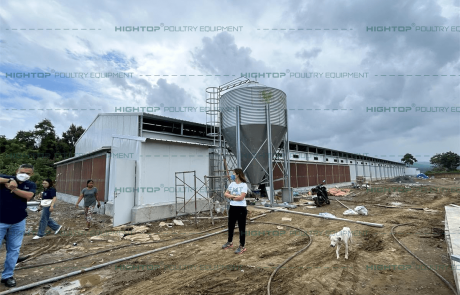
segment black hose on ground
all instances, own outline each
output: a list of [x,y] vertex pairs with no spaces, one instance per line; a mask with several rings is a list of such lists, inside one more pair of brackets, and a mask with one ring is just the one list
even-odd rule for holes
[[397,239],[396,238],[394,234],[394,230],[396,227],[409,225],[413,226],[415,225],[407,223],[405,224],[400,224],[393,227],[391,231],[393,238],[408,252],[415,258],[429,269],[435,273],[453,292],[456,295],[458,295],[454,287],[444,278],[437,272],[433,269],[431,268],[424,262],[413,253],[406,247]]
[[[144,245],[156,243],[161,243],[171,241],[171,240],[183,238],[184,237],[174,237],[174,238],[167,240],[160,241],[156,241],[141,243],[137,243],[119,246],[107,249],[97,252],[81,256],[53,262],[26,266],[22,267],[15,268],[15,270],[20,270],[51,265],[59,263],[66,262],[91,256],[115,250],[132,246]],[[207,232],[224,227],[226,225],[221,225],[223,226],[216,227],[205,231],[194,233],[190,233],[190,235],[201,234]]]
[[254,222],[254,221],[251,223],[258,223],[274,225],[290,227],[291,228],[296,229],[304,233],[305,233],[305,235],[309,237],[309,243],[303,248],[287,259],[276,268],[271,275],[268,282],[267,287],[267,293],[268,295],[272,294],[270,292],[271,282],[273,278],[280,268],[284,265],[302,252],[306,250],[311,244],[312,242],[312,238],[308,233],[301,229],[289,225],[283,224],[272,223],[264,222]]
[[[205,238],[219,234],[224,232],[228,230],[228,229],[200,237],[178,243],[173,245],[167,246],[157,249],[148,251],[143,253],[137,254],[112,261],[98,265],[78,271],[66,274],[56,277],[44,280],[21,287],[11,289],[0,293],[0,295],[6,294],[10,294],[15,292],[24,290],[28,289],[69,277],[80,274],[119,262],[135,258],[153,253],[187,243]],[[312,243],[312,239],[310,235],[302,229],[291,226],[290,225],[274,223],[262,222],[256,222],[252,221],[252,223],[257,223],[275,225],[284,226],[299,230],[309,237],[309,243],[303,248],[287,259],[276,268],[273,272],[270,277],[267,285],[267,289],[268,295],[270,295],[270,290],[271,282],[273,278],[280,268],[299,254],[307,249]],[[59,261],[50,264],[60,263],[65,261]],[[207,232],[216,229],[214,228],[203,232]],[[142,243],[143,244],[151,244],[152,242]],[[102,252],[110,251],[110,249],[107,249]],[[81,257],[69,259],[70,260],[81,258]],[[128,246],[134,246],[132,245],[125,245]],[[220,228],[224,226],[216,227]],[[134,245],[140,245],[139,243]],[[38,267],[36,265],[32,267]]]

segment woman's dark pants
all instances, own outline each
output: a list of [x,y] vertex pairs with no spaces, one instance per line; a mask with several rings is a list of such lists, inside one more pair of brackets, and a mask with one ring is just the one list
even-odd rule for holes
[[238,221],[239,233],[240,245],[243,246],[245,245],[245,232],[247,212],[247,207],[245,206],[230,206],[229,212],[228,223],[228,242],[232,242],[233,238],[236,221]]

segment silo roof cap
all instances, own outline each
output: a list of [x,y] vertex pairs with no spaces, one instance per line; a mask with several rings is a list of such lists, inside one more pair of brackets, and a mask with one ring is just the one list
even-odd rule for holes
[[265,85],[255,81],[250,81],[252,82],[249,82],[240,86],[241,87],[268,87]]

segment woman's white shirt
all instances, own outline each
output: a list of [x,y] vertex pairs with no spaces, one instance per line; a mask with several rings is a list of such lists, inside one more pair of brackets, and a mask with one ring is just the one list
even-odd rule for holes
[[[243,183],[238,184],[235,182],[231,182],[227,190],[231,193],[230,194],[239,196],[243,193],[247,193],[247,184],[242,182]],[[230,203],[231,206],[247,206],[246,201],[244,198],[242,201],[237,201],[231,200]]]

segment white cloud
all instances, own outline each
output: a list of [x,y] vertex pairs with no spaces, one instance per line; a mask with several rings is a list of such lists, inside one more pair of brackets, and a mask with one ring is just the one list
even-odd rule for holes
[[[175,0],[165,2],[137,1],[133,2],[87,1],[73,2],[39,1],[3,1],[0,10],[0,63],[0,108],[94,108],[113,113],[115,106],[146,106],[160,103],[181,106],[205,106],[205,89],[228,81],[244,72],[286,72],[369,72],[367,79],[329,79],[323,78],[301,79],[258,79],[261,83],[284,90],[288,96],[289,119],[291,140],[350,151],[374,154],[429,153],[443,152],[439,147],[459,152],[460,123],[458,113],[369,113],[365,107],[390,106],[460,106],[460,92],[458,78],[435,76],[424,77],[406,76],[410,74],[459,75],[459,34],[455,32],[400,32],[382,33],[366,32],[366,26],[438,25],[449,26],[458,24],[459,6],[452,0],[395,1],[333,0],[303,2],[295,1],[199,1],[187,2]],[[33,125],[45,118],[51,119],[59,134],[73,123],[87,127],[98,112],[57,111],[11,112],[2,121],[1,133],[11,137],[18,131],[33,129]],[[65,73],[89,72],[132,72],[133,79],[49,79],[44,82],[32,80],[5,79],[5,73],[52,71]],[[157,26],[161,23],[170,26],[244,26],[241,32],[220,33],[214,32],[115,32],[115,26]],[[200,112],[183,114],[163,113],[167,115],[205,123],[205,114]],[[308,106],[323,109],[342,109],[338,111],[300,111]],[[325,30],[333,28],[348,29],[343,31]],[[62,30],[66,28],[95,30]],[[196,75],[221,75],[200,77]],[[384,75],[405,75],[380,77]]]

